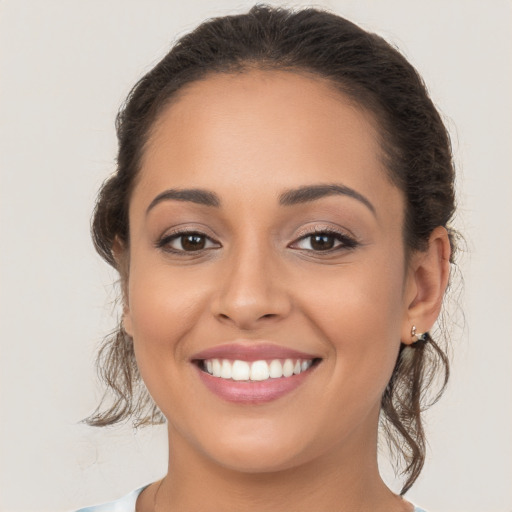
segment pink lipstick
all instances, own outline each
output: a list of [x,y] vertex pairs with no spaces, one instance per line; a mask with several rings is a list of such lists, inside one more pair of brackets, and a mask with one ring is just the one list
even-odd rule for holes
[[312,375],[313,371],[321,360],[317,355],[267,343],[257,343],[253,341],[250,345],[239,343],[228,344],[210,348],[195,354],[191,359],[197,368],[198,376],[208,389],[224,400],[241,404],[255,404],[264,403],[275,400],[293,391]]

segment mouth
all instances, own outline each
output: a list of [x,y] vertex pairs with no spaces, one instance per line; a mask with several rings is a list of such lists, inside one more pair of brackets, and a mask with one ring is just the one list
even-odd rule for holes
[[210,348],[194,355],[190,361],[195,367],[200,380],[208,390],[223,400],[239,405],[248,404],[261,404],[273,401],[295,390],[310,378],[322,361],[322,357],[269,343],[248,343],[243,341]]
[[225,380],[240,382],[261,382],[276,379],[287,379],[301,374],[307,371],[314,366],[320,364],[321,358],[293,358],[249,361],[238,359],[234,360],[214,358],[193,361],[201,371],[213,377]]

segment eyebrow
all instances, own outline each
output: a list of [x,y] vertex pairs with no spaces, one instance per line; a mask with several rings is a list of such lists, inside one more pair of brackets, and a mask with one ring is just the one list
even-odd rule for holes
[[212,207],[220,207],[221,202],[218,196],[213,192],[202,189],[170,189],[161,193],[154,198],[146,210],[146,214],[158,204],[164,201],[171,200],[184,201]]
[[[357,200],[363,204],[375,215],[376,211],[372,203],[364,196],[350,187],[338,184],[319,184],[317,185],[309,185],[285,191],[279,195],[278,199],[281,206],[290,206],[304,203],[316,200],[325,197],[335,195],[341,195],[350,197]],[[170,189],[161,193],[154,198],[146,210],[146,214],[158,204],[164,201],[171,200],[190,202],[206,206],[219,208],[221,205],[221,201],[218,195],[211,191],[203,189],[194,188],[192,189]]]
[[357,200],[363,204],[375,215],[376,211],[372,203],[363,195],[351,188],[343,185],[335,184],[320,184],[301,187],[296,189],[291,189],[284,192],[279,196],[279,205],[288,206],[316,200],[323,197],[334,195],[342,195],[350,197]]

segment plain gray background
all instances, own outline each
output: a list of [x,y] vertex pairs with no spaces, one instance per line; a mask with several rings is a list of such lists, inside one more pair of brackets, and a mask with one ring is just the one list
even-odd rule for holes
[[[94,408],[100,395],[93,367],[96,345],[116,321],[114,275],[96,255],[89,238],[89,221],[97,188],[114,167],[116,144],[113,122],[116,111],[133,83],[165,54],[174,39],[208,17],[246,11],[253,3],[244,1],[19,0],[0,0],[0,265],[1,321],[0,394],[0,511],[5,512],[60,512],[119,497],[137,487],[161,477],[166,469],[166,431],[162,427],[134,432],[128,427],[96,430],[77,423]],[[341,0],[315,2],[379,33],[399,47],[422,74],[451,131],[459,176],[459,215],[456,225],[468,239],[468,253],[463,258],[465,328],[455,328],[453,378],[448,392],[426,417],[430,444],[426,468],[408,497],[432,512],[511,512],[512,506],[512,345],[510,321],[512,317],[512,169],[512,52],[511,35],[512,3],[506,0],[440,0],[427,2],[410,0]]]

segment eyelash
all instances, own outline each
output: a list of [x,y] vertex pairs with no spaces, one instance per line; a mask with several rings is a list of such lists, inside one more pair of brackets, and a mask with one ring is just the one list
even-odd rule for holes
[[349,250],[354,248],[359,244],[354,238],[340,231],[326,227],[317,227],[300,235],[297,241],[305,240],[317,235],[326,235],[334,238],[341,243],[341,244],[330,249],[316,251],[312,249],[304,249],[306,250],[321,254],[330,254],[342,250]]
[[[355,239],[342,232],[329,228],[321,228],[315,228],[311,231],[300,235],[297,241],[305,240],[317,235],[325,235],[336,238],[342,244],[326,250],[301,249],[320,254],[330,254],[342,250],[350,250],[360,245]],[[210,248],[204,248],[194,251],[187,251],[168,247],[171,242],[187,235],[195,235],[200,237],[204,237],[211,240],[206,234],[196,230],[179,230],[168,234],[163,237],[155,244],[157,248],[167,252],[183,256],[202,252]]]

